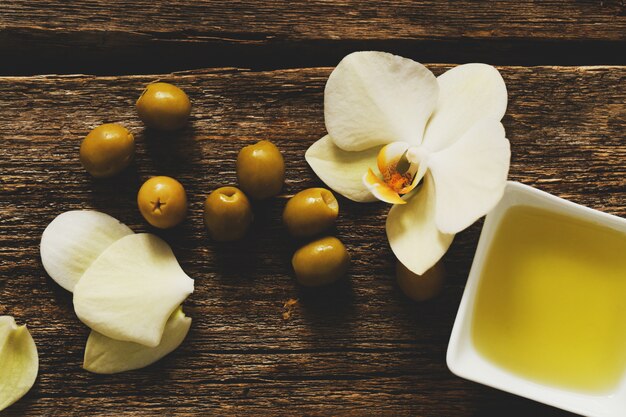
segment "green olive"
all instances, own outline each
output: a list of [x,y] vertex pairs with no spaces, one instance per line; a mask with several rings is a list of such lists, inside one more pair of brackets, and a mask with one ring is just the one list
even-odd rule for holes
[[309,243],[295,252],[292,259],[292,263],[297,280],[301,285],[312,287],[327,285],[335,281],[346,274],[350,261],[350,257],[345,247],[340,240],[334,237],[325,237]]
[[189,99],[185,92],[172,84],[160,82],[156,82],[148,85],[144,90],[136,103],[136,108],[140,119],[149,127],[160,130],[170,131],[182,128],[187,122],[191,109],[191,104]]
[[284,183],[285,171],[284,159],[278,148],[271,142],[263,140],[255,144],[243,147],[238,154],[236,166],[239,185],[244,192],[253,199],[260,200],[268,198],[277,195],[280,191]]
[[147,222],[156,227],[164,229],[173,227],[183,221],[186,216],[187,210],[187,198],[185,190],[181,183],[171,177],[163,176],[155,176],[146,181],[142,186],[138,192],[137,201],[140,212]]
[[232,241],[240,239],[244,236],[253,220],[253,215],[250,203],[246,196],[242,191],[235,187],[226,186],[216,189],[207,197],[204,207],[204,219],[205,225],[211,237],[217,241]]
[[83,166],[89,173],[95,177],[101,178],[113,176],[127,167],[133,159],[134,155],[135,142],[133,136],[127,129],[120,125],[111,123],[98,126],[89,133],[82,142],[80,148],[80,160]]
[[331,227],[338,215],[339,210],[339,206],[338,202],[331,191],[323,188],[310,188],[299,192],[292,197],[286,204],[283,214],[283,221],[290,233],[296,237],[304,237],[316,235]]
[[443,288],[443,284],[445,276],[445,269],[442,263],[440,262],[427,271],[422,275],[415,274],[398,261],[396,267],[396,273],[398,285],[405,295],[415,301],[425,301],[435,297],[440,293]]

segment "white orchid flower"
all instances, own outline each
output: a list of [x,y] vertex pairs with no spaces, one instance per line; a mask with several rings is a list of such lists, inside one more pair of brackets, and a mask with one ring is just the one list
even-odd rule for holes
[[[510,145],[501,122],[507,106],[507,87],[496,68],[483,64],[459,65],[436,78],[426,67],[412,60],[383,52],[357,52],[346,56],[332,72],[326,84],[324,99],[325,122],[328,134],[313,144],[306,152],[306,160],[318,176],[333,190],[354,201],[369,202],[377,199],[393,204],[387,218],[386,229],[390,245],[398,260],[414,273],[421,275],[429,269],[444,255],[456,234],[487,213],[502,198],[510,163]],[[371,169],[377,167],[378,175]]]

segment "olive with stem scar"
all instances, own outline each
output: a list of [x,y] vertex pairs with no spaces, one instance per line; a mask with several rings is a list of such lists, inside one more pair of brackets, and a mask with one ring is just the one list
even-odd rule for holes
[[235,187],[226,186],[216,189],[207,197],[204,207],[204,220],[207,230],[212,238],[217,241],[232,241],[241,239],[246,233],[250,226],[253,220],[253,215],[250,203],[246,196],[242,191]]
[[296,237],[306,237],[316,235],[330,228],[334,223],[339,211],[339,204],[332,192],[324,188],[310,188],[299,192],[292,197],[287,203],[283,212],[283,221],[290,234]]
[[139,190],[137,198],[138,207],[142,215],[148,223],[158,228],[165,229],[173,227],[182,222],[186,216],[187,210],[187,198],[185,190],[181,183],[173,178],[165,176],[155,176],[146,181]]

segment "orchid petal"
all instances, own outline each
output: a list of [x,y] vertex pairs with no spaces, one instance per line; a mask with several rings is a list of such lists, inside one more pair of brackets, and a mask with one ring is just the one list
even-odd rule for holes
[[363,177],[363,182],[368,188],[373,195],[380,200],[387,203],[394,204],[406,204],[406,202],[399,196],[397,192],[390,187],[383,181],[369,168],[367,172]]
[[422,275],[434,265],[445,253],[452,242],[454,235],[441,233],[435,224],[435,191],[432,176],[428,172],[424,177],[423,185],[413,194],[409,196],[405,205],[394,205],[389,212],[386,223],[387,237],[392,250],[399,261],[415,274]]
[[155,347],[147,347],[140,344],[115,340],[92,330],[86,345],[83,368],[91,372],[102,374],[110,374],[143,368],[159,360],[177,348],[184,340],[189,330],[192,318],[186,317],[180,306],[170,317],[165,326],[160,344]]
[[412,60],[387,53],[369,51],[352,53],[344,58],[330,75],[325,88],[324,109],[326,127],[329,134],[337,146],[347,151],[359,151],[397,141],[401,141],[416,145],[421,143],[425,125],[437,104],[438,88],[436,78],[426,67]]
[[120,239],[107,248],[92,264],[86,271],[74,289],[74,308],[79,319],[93,330],[116,340],[133,342],[152,347],[157,346],[160,342],[166,322],[172,313],[194,289],[194,282],[180,267],[169,245],[155,235],[147,234],[133,234]]
[[485,64],[468,64],[458,66],[444,73],[437,78],[440,90],[437,106],[426,128],[424,136],[424,146],[435,152],[446,148],[456,141],[463,135],[478,121],[485,118],[501,119],[505,113],[507,105],[507,93],[506,86],[500,74],[496,68]]
[[330,137],[326,135],[313,144],[306,152],[305,159],[319,178],[331,189],[349,199],[358,202],[371,202],[377,200],[363,183],[363,175],[367,172],[368,168],[375,165],[379,149],[378,147],[359,152],[347,152],[337,147]]
[[26,326],[17,326],[12,316],[0,316],[0,411],[14,403],[24,396],[32,387],[37,377],[39,366],[38,353],[35,343]]
[[133,233],[131,229],[116,219],[104,213],[91,210],[78,210],[65,212],[59,215],[47,226],[42,235],[40,246],[40,251],[43,267],[52,279],[68,291],[73,291],[74,287],[85,271],[98,256],[112,243],[125,236]]
[[436,190],[436,225],[443,233],[456,233],[466,228],[493,208],[503,195],[510,163],[510,143],[505,137],[504,127],[498,120],[486,119],[479,122],[451,146],[439,152],[431,154],[429,168],[433,176]]

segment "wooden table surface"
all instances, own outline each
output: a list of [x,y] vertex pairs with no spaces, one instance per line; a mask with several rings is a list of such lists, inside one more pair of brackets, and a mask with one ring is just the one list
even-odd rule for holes
[[[454,377],[445,366],[446,347],[481,228],[481,221],[458,235],[444,259],[449,275],[442,296],[422,305],[407,301],[394,282],[394,259],[384,234],[385,204],[356,204],[343,199],[336,232],[354,256],[348,279],[324,290],[306,291],[296,286],[289,260],[296,246],[279,222],[286,199],[303,188],[322,185],[302,158],[307,147],[324,134],[323,87],[332,68],[344,54],[361,49],[391,50],[427,64],[437,75],[456,63],[479,61],[498,65],[509,90],[509,106],[503,122],[512,146],[511,178],[608,213],[626,217],[626,12],[622,1],[596,1],[320,1],[83,1],[65,2],[17,0],[0,5],[0,299],[0,315],[9,314],[28,325],[40,351],[40,374],[33,389],[2,416],[324,415],[515,416],[562,416],[568,413]],[[71,297],[45,274],[39,258],[39,238],[47,223],[64,210],[94,208],[115,216],[139,232],[156,232],[170,243],[186,272],[196,280],[196,291],[185,303],[185,312],[193,318],[192,330],[180,348],[157,364],[141,370],[109,376],[93,375],[80,368],[88,329],[74,316]],[[202,224],[202,201],[217,186],[237,184],[233,163],[240,147],[261,139],[271,139],[284,151],[288,177],[282,195],[254,208],[257,220],[250,235],[240,244],[216,244],[207,237]],[[88,131],[103,122],[119,122],[132,130],[138,142],[135,165],[113,180],[94,180],[85,173],[78,160],[79,143]],[[173,82],[187,91],[193,103],[191,122],[181,133],[161,135],[143,129],[133,105],[145,84],[158,79]],[[182,226],[167,232],[153,230],[143,222],[134,202],[140,182],[155,174],[176,176],[186,187],[190,202],[189,217]],[[285,317],[287,300],[297,300]]]

